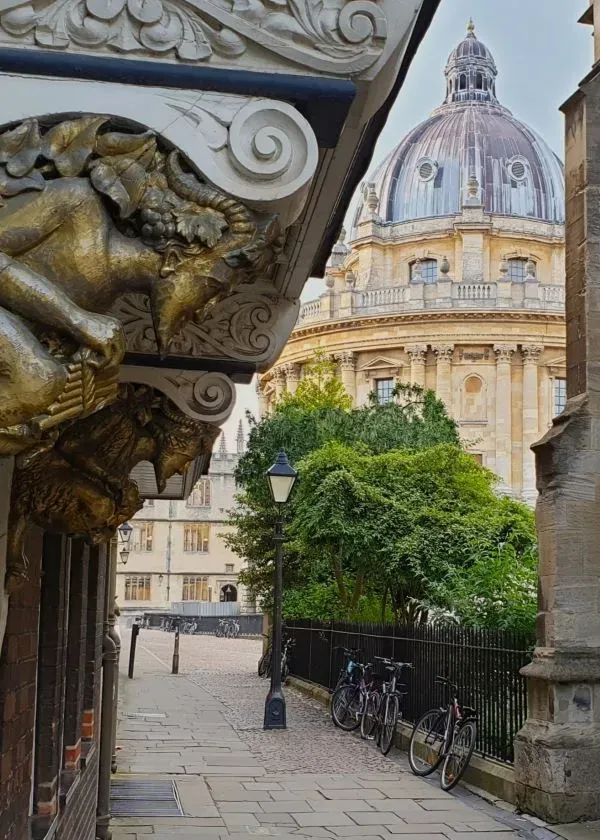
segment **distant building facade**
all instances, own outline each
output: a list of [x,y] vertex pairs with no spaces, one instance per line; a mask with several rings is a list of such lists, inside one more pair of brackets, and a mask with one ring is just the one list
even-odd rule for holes
[[244,437],[240,422],[235,452],[228,451],[224,434],[212,458],[209,473],[198,481],[187,501],[146,500],[144,507],[131,522],[133,529],[127,563],[117,562],[117,596],[122,614],[167,610],[174,602],[238,602],[241,612],[249,609],[244,588],[238,582],[238,576],[243,567],[241,559],[228,548],[222,538],[227,531],[228,512],[233,508],[236,489],[234,472],[244,449]]
[[502,492],[532,503],[536,496],[534,458],[530,449],[564,408],[566,397],[565,343],[564,180],[561,163],[543,140],[502,105],[496,95],[496,65],[488,48],[476,37],[472,23],[463,41],[451,52],[445,69],[446,99],[429,118],[412,130],[371,175],[364,188],[347,245],[343,237],[333,249],[326,275],[326,291],[317,299],[303,304],[297,324],[276,366],[259,379],[260,413],[268,412],[285,391],[293,392],[317,348],[336,360],[340,377],[356,406],[363,404],[374,390],[380,403],[390,399],[395,382],[410,382],[434,390],[458,423],[463,440],[476,459],[500,476]]

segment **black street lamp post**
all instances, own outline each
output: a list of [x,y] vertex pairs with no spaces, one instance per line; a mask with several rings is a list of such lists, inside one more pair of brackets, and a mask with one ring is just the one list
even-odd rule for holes
[[121,544],[120,556],[122,565],[126,565],[130,552],[130,540],[133,529],[131,525],[127,522],[125,522],[118,528]]
[[281,683],[282,619],[282,574],[283,552],[283,520],[282,505],[287,502],[297,478],[297,473],[289,463],[287,456],[284,452],[280,452],[275,463],[267,472],[270,491],[278,511],[275,526],[274,541],[276,546],[274,589],[271,680],[270,690],[265,702],[264,729],[286,729],[286,705]]

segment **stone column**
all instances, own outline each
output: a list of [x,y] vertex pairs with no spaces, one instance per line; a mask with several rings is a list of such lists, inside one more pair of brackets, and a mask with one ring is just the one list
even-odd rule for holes
[[259,419],[263,418],[267,415],[268,411],[268,402],[259,375],[257,375],[256,380],[256,390],[258,398],[258,407]]
[[296,392],[300,378],[300,365],[293,363],[289,363],[285,365],[284,369],[287,385],[287,389],[292,395]]
[[501,480],[501,490],[507,492],[511,491],[512,475],[512,424],[511,357],[516,348],[512,345],[493,345],[496,356],[496,424],[495,432],[496,462],[495,471]]
[[285,390],[286,379],[285,374],[283,368],[278,368],[274,370],[275,393],[275,403],[278,403],[281,399]]
[[415,384],[421,387],[425,386],[425,364],[427,352],[427,345],[407,345],[405,348],[410,360],[410,383]]
[[[523,669],[528,689],[528,719],[515,741],[515,771],[518,808],[554,823],[600,818],[600,376],[600,240],[598,236],[598,196],[600,192],[600,172],[598,152],[600,141],[600,63],[596,65],[564,108],[566,119],[566,257],[567,407],[535,448],[538,491],[537,518],[539,549],[537,645],[532,662]],[[595,1],[596,31],[600,31],[600,2]],[[600,39],[596,59],[600,61]]]
[[522,420],[522,498],[529,504],[534,503],[537,496],[535,476],[535,461],[531,446],[537,441],[539,434],[539,410],[538,363],[543,347],[539,345],[522,345],[523,367]]
[[432,348],[437,360],[436,371],[436,392],[437,396],[444,404],[448,413],[452,415],[452,362],[454,350],[454,345],[450,344],[434,345]]
[[352,351],[347,351],[339,354],[339,360],[341,375],[341,380],[347,393],[351,398],[354,406],[356,403],[356,354]]

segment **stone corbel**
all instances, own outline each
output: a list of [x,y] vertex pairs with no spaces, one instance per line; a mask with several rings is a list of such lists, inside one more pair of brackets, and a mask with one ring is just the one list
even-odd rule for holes
[[185,415],[198,422],[220,425],[228,419],[234,408],[236,396],[235,385],[227,375],[222,373],[191,370],[178,370],[127,365],[122,365],[119,373],[120,381],[146,385],[163,393]]
[[0,105],[0,125],[27,119],[32,115],[47,115],[49,101],[55,114],[87,113],[92,102],[95,114],[107,114],[148,127],[184,153],[215,186],[261,212],[278,214],[282,228],[289,226],[301,213],[318,161],[318,144],[310,124],[291,104],[276,100],[219,93],[153,88],[137,88],[133,97],[130,86],[77,80],[47,79],[41,84],[38,78],[0,74],[3,96]]

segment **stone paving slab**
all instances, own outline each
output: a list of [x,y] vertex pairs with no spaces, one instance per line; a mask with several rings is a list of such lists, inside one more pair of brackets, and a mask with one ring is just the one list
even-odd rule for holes
[[[232,640],[203,636],[181,636],[180,675],[172,677],[169,666],[173,640],[170,634],[144,630],[140,635],[134,681],[123,679],[120,687],[119,773],[174,779],[184,814],[181,818],[121,818],[113,822],[113,840],[248,840],[253,837],[273,837],[279,840],[339,839],[343,837],[419,840],[536,840],[538,825],[494,807],[460,788],[450,794],[441,791],[436,778],[424,780],[413,776],[402,753],[382,757],[373,744],[334,728],[324,707],[292,690],[287,690],[288,730],[281,732],[263,732],[262,719],[267,684],[254,674],[261,644],[246,639]],[[588,840],[588,835],[564,835],[567,840]],[[126,715],[142,713],[150,716],[146,722]]]

